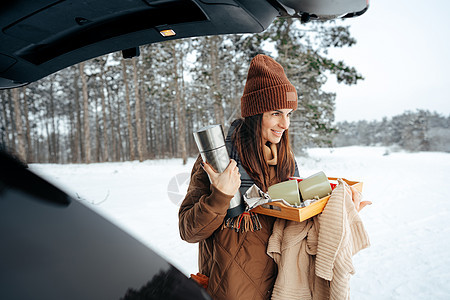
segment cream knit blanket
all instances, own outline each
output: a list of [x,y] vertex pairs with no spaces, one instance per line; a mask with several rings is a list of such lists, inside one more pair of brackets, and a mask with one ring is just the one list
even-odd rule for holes
[[338,180],[339,184],[334,190],[322,214],[303,222],[287,221],[283,219],[277,219],[274,225],[273,232],[269,240],[267,251],[268,255],[274,259],[278,266],[278,273],[271,298],[284,300],[293,299],[329,299],[336,300],[349,299],[349,286],[350,274],[354,274],[354,269],[352,263],[352,256],[370,245],[367,233],[353,203],[350,189],[344,181]]

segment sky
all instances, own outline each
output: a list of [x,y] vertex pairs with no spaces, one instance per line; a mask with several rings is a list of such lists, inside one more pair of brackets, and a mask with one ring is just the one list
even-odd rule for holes
[[377,1],[373,0],[370,4],[368,11],[362,16],[346,20],[342,25],[350,25],[350,32],[357,41],[356,45],[342,49],[334,49],[329,51],[330,57],[343,61],[347,64],[356,68],[365,78],[356,85],[348,86],[341,84],[337,84],[335,79],[330,77],[325,86],[325,90],[336,92],[336,121],[381,120],[384,116],[389,117],[401,114],[407,110],[412,111],[423,109],[442,114],[446,116],[450,114],[450,97],[449,93],[450,81],[450,19],[448,15],[450,8],[450,2],[442,0],[430,1],[381,0]]

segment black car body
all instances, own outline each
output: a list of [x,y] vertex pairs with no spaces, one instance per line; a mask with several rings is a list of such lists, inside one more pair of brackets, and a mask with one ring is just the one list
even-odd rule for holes
[[[231,33],[254,33],[264,31],[277,16],[302,18],[302,20],[353,17],[364,13],[368,7],[368,0],[143,0],[97,0],[75,1],[53,0],[17,0],[15,1],[3,1],[0,6],[0,89],[16,87],[35,81],[61,69],[85,60],[105,54],[126,49],[135,49],[141,45],[180,38]],[[131,55],[136,51],[130,50]]]
[[122,230],[93,211],[80,202],[70,198],[67,194],[28,170],[25,166],[7,154],[0,151],[0,298],[5,300],[58,299],[122,299],[126,300],[139,299],[210,299],[205,290],[191,280],[154,252]]

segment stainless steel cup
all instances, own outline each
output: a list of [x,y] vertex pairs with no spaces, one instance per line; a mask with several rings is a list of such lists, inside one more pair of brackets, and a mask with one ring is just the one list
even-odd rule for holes
[[[222,173],[227,167],[230,161],[230,159],[226,148],[223,131],[221,125],[210,125],[200,129],[196,132],[194,132],[194,138],[203,160],[212,166],[217,172]],[[231,200],[229,208],[227,211],[227,217],[233,217],[237,216],[245,211],[245,205],[240,194],[239,189]]]

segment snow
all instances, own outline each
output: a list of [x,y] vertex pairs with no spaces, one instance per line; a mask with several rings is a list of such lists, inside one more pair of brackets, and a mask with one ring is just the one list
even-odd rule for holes
[[[446,176],[450,169],[450,153],[426,152],[412,153],[391,151],[383,147],[346,147],[331,149],[317,148],[308,150],[308,157],[297,157],[301,176],[305,177],[323,170],[329,177],[343,177],[350,180],[364,182],[363,194],[365,199],[374,202],[360,213],[371,241],[371,246],[352,257],[356,272],[351,278],[351,295],[353,299],[450,299],[450,218],[450,205],[447,199],[450,189]],[[167,259],[187,275],[197,272],[197,244],[190,244],[181,240],[178,231],[178,207],[187,186],[187,181],[194,159],[190,158],[185,167],[179,159],[116,163],[58,165],[54,164],[32,164],[30,168],[124,229]]]

